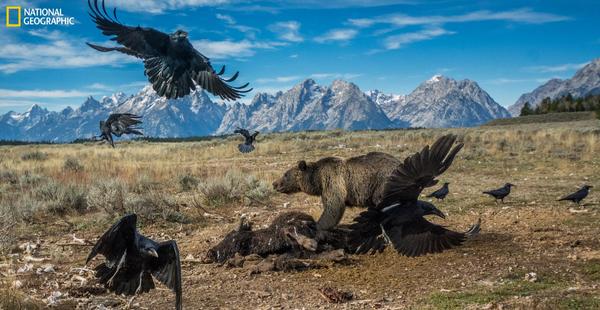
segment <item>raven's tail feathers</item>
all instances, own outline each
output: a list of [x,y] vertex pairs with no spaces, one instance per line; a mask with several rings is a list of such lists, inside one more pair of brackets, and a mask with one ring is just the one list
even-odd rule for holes
[[479,234],[481,230],[481,218],[479,218],[477,222],[477,223],[474,224],[464,233],[467,238],[475,236]]
[[249,144],[241,143],[243,144],[239,144],[238,147],[239,151],[243,153],[248,153],[252,152],[255,148],[253,145]]

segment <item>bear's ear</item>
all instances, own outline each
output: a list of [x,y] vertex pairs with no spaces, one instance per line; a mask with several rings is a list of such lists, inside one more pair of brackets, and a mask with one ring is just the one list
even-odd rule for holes
[[307,165],[306,161],[302,160],[298,162],[298,167],[300,171],[305,171],[307,169]]

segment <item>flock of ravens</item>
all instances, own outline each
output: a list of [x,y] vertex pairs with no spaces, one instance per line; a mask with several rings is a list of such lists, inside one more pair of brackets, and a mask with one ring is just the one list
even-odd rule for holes
[[[376,206],[359,214],[349,226],[344,237],[344,248],[352,253],[359,254],[382,252],[389,244],[400,254],[411,257],[440,252],[462,244],[470,236],[480,232],[480,223],[475,224],[467,232],[456,232],[428,221],[425,216],[431,215],[445,218],[444,213],[431,203],[418,199],[424,189],[438,184],[437,177],[449,168],[463,144],[455,144],[457,136],[447,135],[438,139],[435,143],[408,157],[395,169],[386,182],[382,201]],[[253,89],[247,89],[248,84],[232,87],[229,83],[237,79],[238,71],[231,78],[223,78],[224,66],[217,72],[212,67],[208,58],[193,48],[187,37],[187,33],[181,30],[168,34],[149,28],[125,26],[118,21],[115,8],[110,15],[106,9],[103,0],[99,6],[98,0],[88,0],[91,18],[102,32],[121,45],[117,47],[106,47],[87,43],[91,47],[101,52],[116,51],[142,59],[144,63],[145,73],[157,94],[169,99],[178,98],[188,95],[197,86],[225,100],[236,100]],[[120,295],[133,296],[155,289],[154,278],[176,293],[176,309],[182,309],[182,282],[179,250],[175,241],[157,242],[137,232],[137,215],[131,214],[123,217],[99,238],[87,259],[86,264],[100,253],[106,260],[95,268],[97,278],[108,290]],[[115,113],[100,123],[100,138],[114,147],[113,135],[119,137],[123,135],[144,135],[140,130],[141,117],[130,113]],[[258,132],[250,133],[247,129],[238,128],[233,132],[244,136],[244,142],[238,145],[239,152],[246,153],[253,151]],[[502,202],[510,193],[513,184],[507,183],[501,188],[483,192]],[[587,196],[591,186],[586,185],[578,191],[560,199],[572,201],[578,204]],[[444,183],[441,188],[426,197],[442,200],[449,194],[449,183]]]

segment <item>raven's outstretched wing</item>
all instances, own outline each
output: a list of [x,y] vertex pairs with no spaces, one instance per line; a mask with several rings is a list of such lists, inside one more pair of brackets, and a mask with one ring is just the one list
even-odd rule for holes
[[150,268],[155,278],[175,292],[176,296],[176,309],[178,310],[182,309],[182,289],[181,268],[179,252],[177,244],[174,240],[160,243],[157,251],[158,255],[158,258],[152,260]]
[[397,226],[389,225],[389,228],[384,226],[384,230],[386,235],[390,240],[396,250],[403,255],[411,257],[424,255],[434,253],[439,253],[443,251],[462,244],[469,235],[478,233],[480,229],[480,223],[475,224],[466,232],[457,232],[449,230],[442,226],[434,224],[421,217],[419,217],[414,220]]
[[[235,87],[228,84],[226,84],[237,79],[239,73],[237,72],[231,77],[227,79],[222,78],[219,73],[216,72],[212,67],[208,61],[206,65],[202,63],[200,55],[197,55],[192,63],[191,69],[192,71],[192,77],[195,83],[214,95],[226,100],[235,100],[241,98],[244,94],[253,90],[253,88],[245,89],[250,83]],[[222,73],[224,70],[224,66],[221,71]]]
[[135,242],[137,217],[135,214],[131,214],[125,216],[115,224],[107,231],[103,235],[97,242],[90,253],[86,261],[87,265],[96,255],[100,254],[104,255],[109,262],[114,263],[120,261],[127,249],[133,246],[134,242]]
[[246,139],[251,137],[250,132],[246,129],[241,128],[237,127],[235,131],[234,129],[234,133],[240,134],[246,138]]
[[117,50],[121,52],[141,58],[145,58],[158,56],[166,54],[168,45],[170,40],[169,36],[166,34],[151,28],[133,27],[124,25],[119,22],[116,16],[116,7],[113,11],[112,18],[107,11],[103,0],[100,8],[97,0],[93,0],[93,6],[91,0],[88,0],[88,5],[91,11],[89,14],[96,25],[98,29],[100,29],[104,35],[112,36],[111,40],[113,40],[124,46],[125,49],[120,48],[116,49],[103,47],[91,44],[87,44],[100,51],[106,52],[112,50]]
[[449,168],[456,155],[464,145],[461,143],[452,148],[453,145],[456,140],[456,136],[450,134],[439,138],[431,147],[427,146],[421,151],[414,154],[406,158],[402,164],[394,171],[387,181],[384,190],[384,195],[382,200],[379,205],[381,208],[391,205],[400,201],[409,201],[416,200],[424,188],[437,184],[436,177],[441,174]]
[[125,113],[121,114],[117,113],[115,114],[111,114],[107,120],[106,125],[110,128],[112,133],[118,136],[125,134],[131,134],[144,135],[138,130],[141,129],[134,126],[142,123],[141,116],[129,113]]
[[227,84],[236,80],[238,76],[237,71],[231,78],[222,78],[225,66],[217,73],[211,65],[209,59],[193,48],[187,39],[182,42],[178,42],[175,49],[170,36],[151,28],[133,27],[124,25],[118,21],[115,7],[111,16],[107,11],[103,0],[100,8],[98,0],[88,0],[88,5],[90,9],[90,16],[104,35],[109,36],[124,47],[105,47],[87,43],[91,47],[102,52],[117,51],[140,58],[144,60],[145,73],[158,95],[171,99],[178,98],[188,95],[198,85],[214,95],[226,100],[236,100],[253,89],[245,89],[249,84],[237,87]]

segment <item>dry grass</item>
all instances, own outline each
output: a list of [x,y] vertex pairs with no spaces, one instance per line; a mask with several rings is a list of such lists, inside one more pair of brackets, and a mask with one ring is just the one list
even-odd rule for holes
[[[583,183],[600,185],[600,121],[473,128],[469,129],[347,132],[342,131],[285,133],[261,136],[253,153],[241,154],[237,151],[238,137],[186,143],[157,143],[131,142],[119,144],[115,149],[94,145],[48,145],[0,147],[0,249],[9,250],[24,241],[42,237],[50,240],[46,246],[54,261],[62,263],[65,270],[80,265],[86,251],[69,252],[50,243],[61,241],[72,233],[94,239],[116,218],[127,212],[137,212],[141,217],[144,230],[163,237],[163,231],[179,240],[183,258],[189,253],[199,257],[209,244],[234,227],[240,213],[252,214],[261,225],[269,222],[276,213],[290,210],[277,207],[289,201],[294,209],[317,216],[320,211],[320,199],[300,194],[289,196],[273,193],[270,184],[300,159],[315,160],[325,156],[349,157],[373,151],[382,151],[403,158],[448,132],[457,133],[465,145],[454,165],[442,178],[451,181],[451,194],[441,207],[449,214],[450,225],[465,226],[480,217],[484,217],[484,231],[495,233],[490,244],[482,241],[466,249],[494,262],[476,268],[458,251],[441,255],[465,275],[458,276],[442,273],[438,282],[418,281],[419,274],[406,272],[406,264],[435,264],[435,259],[409,260],[377,256],[362,258],[359,266],[328,269],[318,273],[327,281],[340,285],[344,283],[364,298],[382,298],[413,282],[417,289],[403,293],[413,297],[391,306],[456,307],[482,303],[503,303],[527,288],[533,296],[544,296],[572,285],[600,285],[594,278],[585,277],[586,267],[582,266],[581,276],[562,277],[552,282],[528,286],[519,279],[500,287],[483,291],[477,285],[463,291],[460,283],[477,278],[474,272],[487,272],[486,277],[504,277],[507,269],[516,262],[526,269],[545,261],[538,251],[546,251],[555,243],[567,243],[581,238],[589,251],[600,251],[600,245],[597,241],[597,207],[592,206],[584,221],[568,212],[565,206],[555,202],[556,197]],[[275,285],[269,277],[232,281],[236,272],[184,265],[191,293],[206,296],[197,306],[233,308],[248,307],[260,308],[278,302],[247,296],[235,296],[240,304],[227,303],[234,291],[245,291],[240,285],[265,286],[273,290],[291,290],[291,298],[282,302],[293,307],[304,307],[303,299],[314,303],[309,286],[317,277],[309,273],[280,277],[299,283],[292,288],[277,276]],[[509,198],[510,209],[501,209],[479,194],[481,190],[499,186],[508,181],[517,184],[517,191]],[[531,243],[531,230],[537,226],[561,229],[569,233]],[[564,259],[555,257],[540,268],[547,272],[572,270],[565,253]],[[39,298],[48,296],[48,288],[33,286],[22,290]],[[596,303],[586,295],[568,294],[573,304]],[[522,257],[512,253],[515,244],[527,251]],[[453,293],[435,293],[446,287],[453,287]],[[551,255],[563,255],[566,250],[558,248]],[[229,285],[225,290],[210,280]],[[211,290],[199,284],[209,280]],[[403,283],[397,281],[398,273],[404,274]],[[370,286],[362,294],[358,285]],[[431,301],[414,297],[431,295]],[[345,222],[358,210],[350,210]],[[164,298],[153,301],[166,306]],[[432,272],[444,268],[444,266],[431,267]],[[593,193],[589,201],[598,203]],[[494,261],[491,253],[501,258]]]

